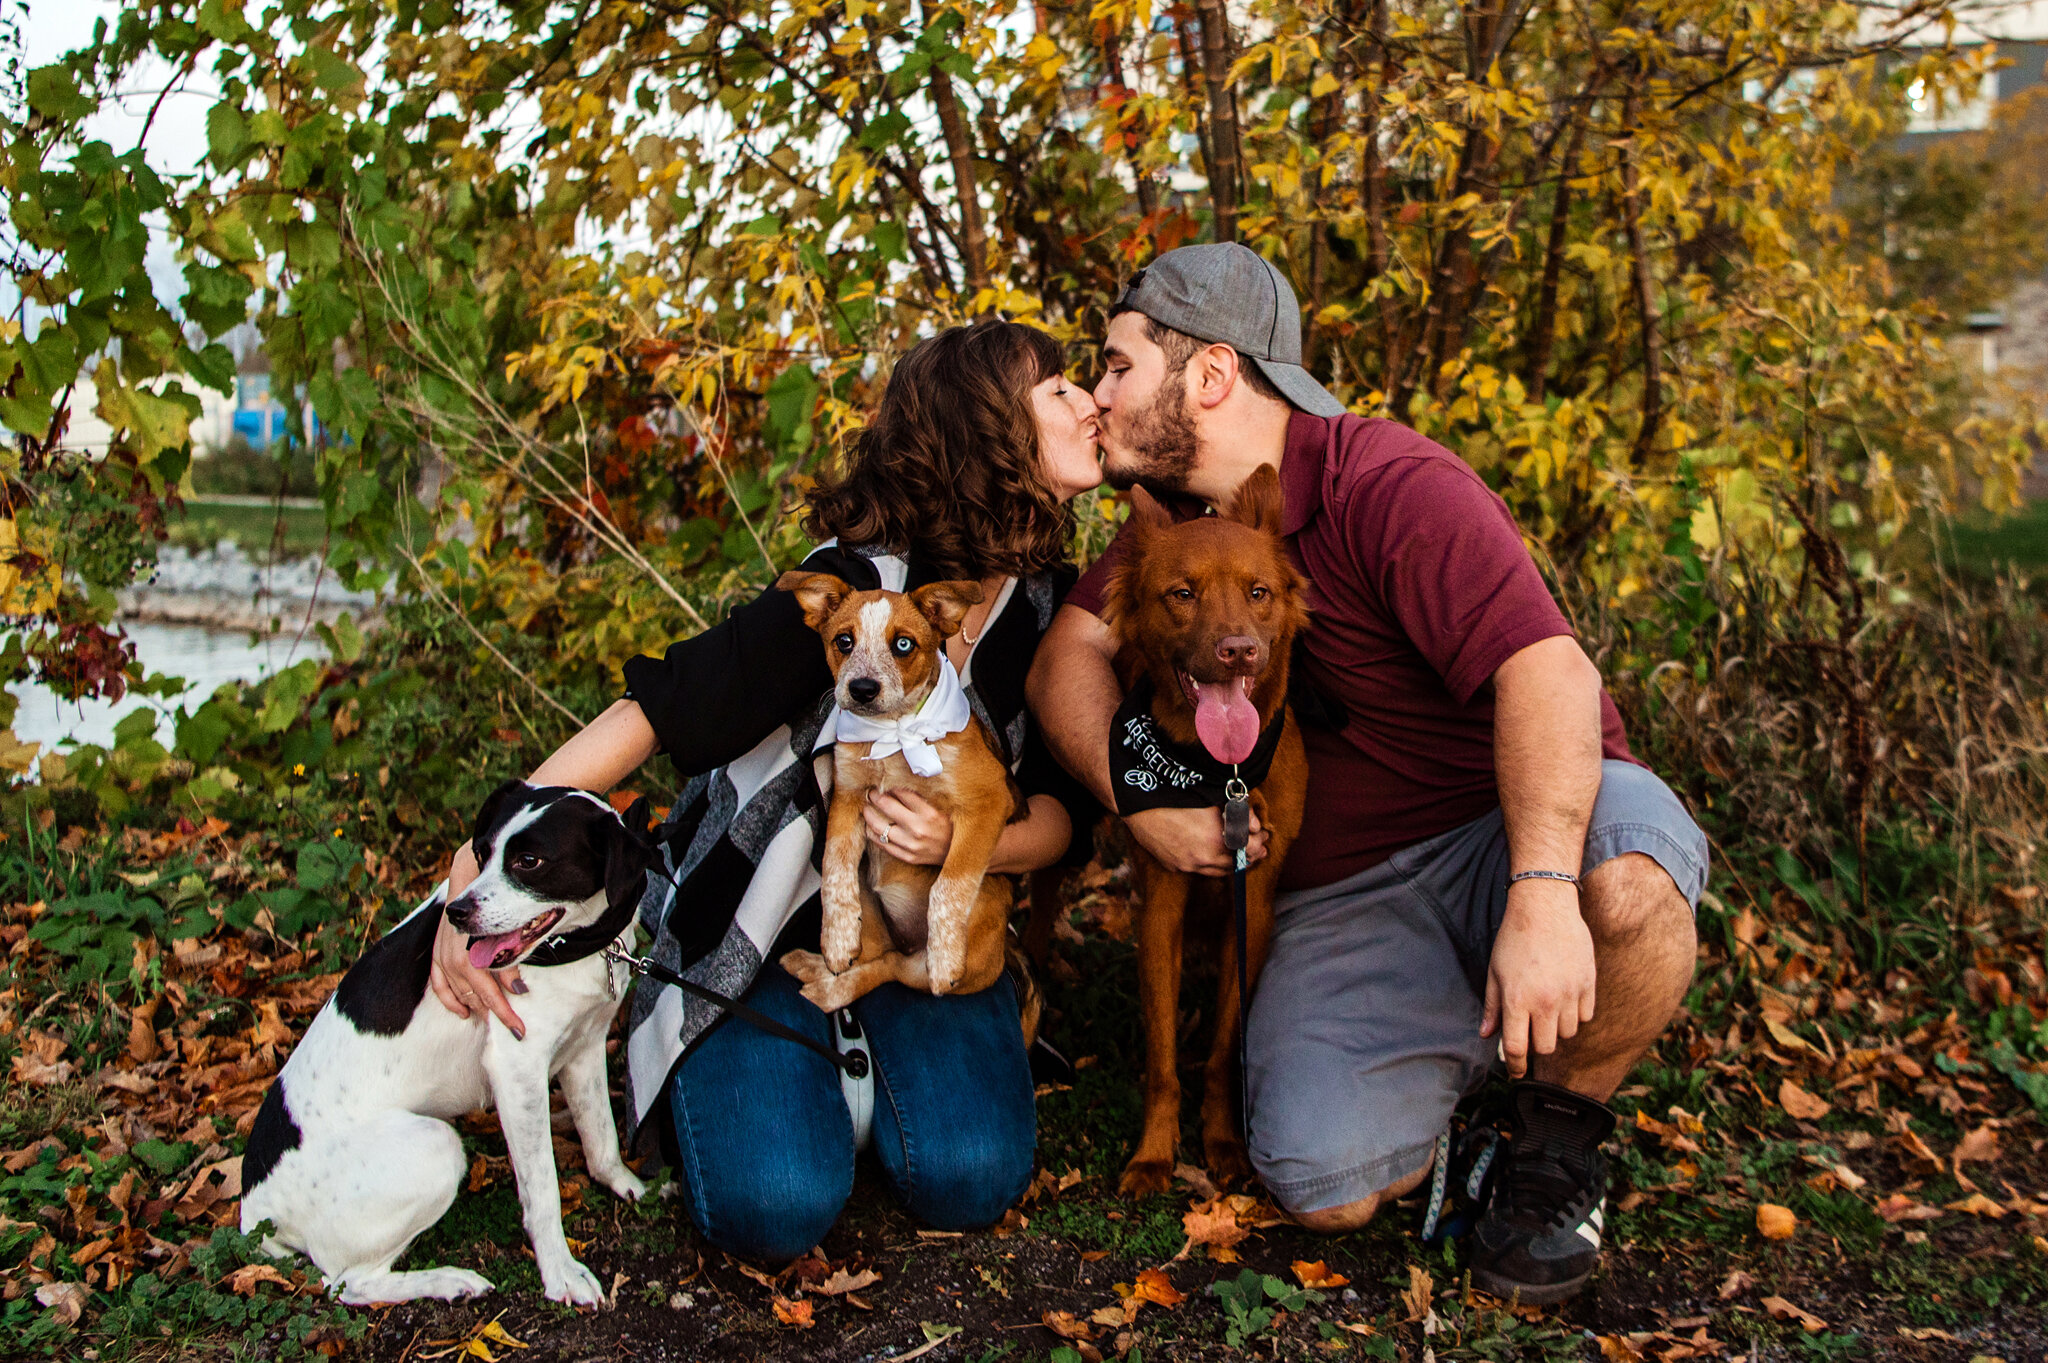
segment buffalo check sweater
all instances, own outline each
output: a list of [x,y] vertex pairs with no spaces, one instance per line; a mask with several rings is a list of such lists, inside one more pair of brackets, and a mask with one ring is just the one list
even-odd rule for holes
[[[819,874],[831,777],[830,753],[817,743],[833,701],[833,681],[822,643],[791,594],[771,587],[718,625],[670,647],[662,658],[638,657],[624,667],[628,696],[639,704],[685,786],[661,831],[665,872],[650,875],[640,909],[653,960],[729,997],[742,996],[762,966],[790,949],[817,948],[820,922]],[[1085,829],[1094,804],[1051,759],[1028,724],[1023,691],[1037,645],[1076,575],[1066,568],[1010,582],[999,596],[960,677],[973,711],[984,723],[1026,795],[1053,794],[1074,811],[1077,831]],[[659,1101],[677,1065],[723,1016],[723,1009],[645,978],[631,1000],[626,1048],[631,1147],[654,1154],[666,1106]],[[936,579],[896,553],[827,543],[804,560],[803,570],[834,574],[858,590],[909,590]]]

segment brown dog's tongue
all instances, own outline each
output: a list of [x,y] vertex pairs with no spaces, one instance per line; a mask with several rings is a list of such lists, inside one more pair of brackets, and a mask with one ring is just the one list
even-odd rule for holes
[[1210,755],[1220,762],[1233,765],[1247,760],[1257,743],[1260,729],[1259,718],[1242,682],[1233,680],[1221,683],[1193,682],[1197,700],[1195,723],[1198,737]]

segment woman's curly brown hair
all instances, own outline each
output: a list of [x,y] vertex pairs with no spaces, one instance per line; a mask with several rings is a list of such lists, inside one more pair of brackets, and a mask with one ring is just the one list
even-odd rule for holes
[[1063,560],[1073,527],[1072,511],[1057,498],[1042,476],[1039,430],[1030,395],[1036,385],[1063,372],[1062,347],[1043,331],[1007,321],[986,321],[948,330],[916,346],[897,363],[871,423],[858,437],[843,478],[817,487],[809,496],[804,529],[816,540],[834,537],[849,545],[878,545],[904,552],[942,580],[1042,573]]

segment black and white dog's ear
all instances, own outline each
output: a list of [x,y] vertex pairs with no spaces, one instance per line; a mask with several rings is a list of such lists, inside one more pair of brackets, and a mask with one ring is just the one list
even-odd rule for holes
[[472,847],[480,860],[484,855],[489,834],[502,822],[506,806],[528,788],[524,781],[513,779],[503,783],[485,798],[478,811],[472,834]]
[[639,796],[620,816],[621,826],[613,835],[607,857],[605,880],[608,906],[615,908],[628,896],[637,896],[644,885],[644,875],[656,854],[647,833],[650,812],[648,799]]

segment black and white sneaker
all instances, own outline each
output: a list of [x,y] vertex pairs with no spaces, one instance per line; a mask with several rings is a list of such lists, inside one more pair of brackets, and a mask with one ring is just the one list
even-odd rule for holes
[[1545,1306],[1563,1301],[1577,1293],[1597,1267],[1604,1217],[1607,1165],[1601,1146],[1617,1120],[1605,1105],[1561,1087],[1534,1081],[1514,1083],[1509,1096],[1509,1139],[1500,1160],[1488,1205],[1473,1235],[1470,1250],[1474,1285],[1498,1298]]

